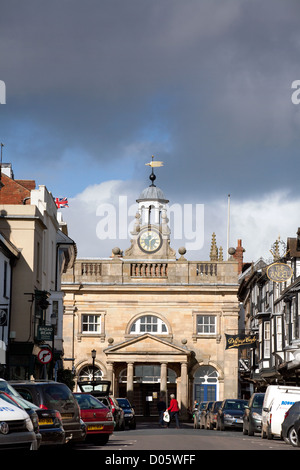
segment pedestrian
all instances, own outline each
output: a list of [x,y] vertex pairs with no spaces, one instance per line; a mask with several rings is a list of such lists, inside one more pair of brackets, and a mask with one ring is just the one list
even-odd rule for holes
[[163,415],[166,409],[166,403],[163,398],[164,397],[160,396],[159,401],[157,404],[157,408],[159,415],[159,423],[161,427],[164,427]]
[[171,398],[170,405],[167,409],[169,412],[170,416],[170,420],[168,424],[168,428],[174,416],[175,420],[177,430],[178,428],[179,430],[179,409],[178,402],[175,398],[175,395],[171,393],[170,398]]

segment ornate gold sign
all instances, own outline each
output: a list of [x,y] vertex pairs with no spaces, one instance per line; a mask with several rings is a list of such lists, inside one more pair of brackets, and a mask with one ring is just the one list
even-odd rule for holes
[[266,273],[269,279],[274,282],[285,282],[291,278],[293,274],[293,271],[290,266],[284,263],[274,263],[269,266],[268,267]]

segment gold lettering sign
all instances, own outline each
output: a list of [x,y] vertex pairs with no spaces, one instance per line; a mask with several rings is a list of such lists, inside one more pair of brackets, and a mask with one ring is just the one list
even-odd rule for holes
[[226,340],[226,349],[240,348],[255,347],[256,345],[257,337],[254,335],[242,335],[244,334],[236,335],[231,335],[225,334]]
[[270,280],[274,282],[285,282],[291,278],[293,274],[293,270],[287,264],[281,263],[274,263],[268,267],[267,270],[267,275]]

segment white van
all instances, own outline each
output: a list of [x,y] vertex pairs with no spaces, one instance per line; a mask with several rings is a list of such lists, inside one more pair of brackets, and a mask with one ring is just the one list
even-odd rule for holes
[[38,446],[37,441],[32,422],[26,411],[17,406],[15,406],[2,399],[0,394],[0,450],[18,449],[37,450]]
[[261,437],[271,439],[274,437],[281,437],[281,426],[285,416],[286,411],[297,401],[300,401],[300,387],[284,386],[271,385],[266,389],[262,411],[262,426]]

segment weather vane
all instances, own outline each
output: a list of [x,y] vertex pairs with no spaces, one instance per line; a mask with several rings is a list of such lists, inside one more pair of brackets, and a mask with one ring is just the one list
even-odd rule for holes
[[152,168],[152,172],[149,178],[152,182],[152,185],[150,186],[155,186],[154,183],[156,177],[153,170],[154,167],[161,167],[163,166],[163,162],[161,161],[154,161],[154,157],[152,154],[152,161],[144,165],[149,166]]

